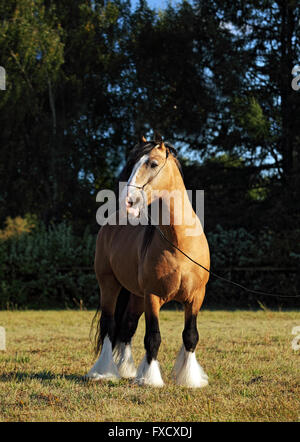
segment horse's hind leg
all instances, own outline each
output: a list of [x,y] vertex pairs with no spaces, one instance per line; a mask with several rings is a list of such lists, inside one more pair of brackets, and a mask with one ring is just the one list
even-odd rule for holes
[[185,304],[185,326],[182,335],[183,339],[183,343],[176,360],[173,371],[177,384],[188,387],[203,387],[208,385],[208,378],[204,371],[197,361],[196,358],[195,351],[199,338],[197,327],[197,315],[201,306],[204,296],[204,291],[195,297],[192,303]]
[[121,289],[119,282],[116,279],[113,274],[107,274],[102,277],[100,282],[101,300],[100,332],[98,339],[99,343],[98,348],[102,345],[100,356],[86,376],[88,378],[95,380],[117,378],[119,377],[118,369],[113,359],[112,346],[113,341],[114,341],[115,327],[114,315],[116,306],[116,302]]
[[129,301],[120,325],[120,329],[116,331],[116,342],[113,351],[114,360],[118,368],[120,376],[124,378],[132,378],[136,376],[136,370],[133,359],[131,349],[131,340],[137,328],[139,319],[144,310],[144,298],[130,294]]
[[158,350],[161,342],[161,339],[159,327],[159,312],[162,302],[160,298],[154,295],[145,295],[145,309],[146,331],[144,342],[146,354],[138,369],[136,378],[136,382],[141,385],[151,385],[160,387],[164,385],[161,375],[159,365],[157,359]]

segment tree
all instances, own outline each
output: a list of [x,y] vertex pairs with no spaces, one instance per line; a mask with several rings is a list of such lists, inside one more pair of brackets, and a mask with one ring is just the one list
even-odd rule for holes
[[13,3],[0,2],[2,22],[0,39],[1,53],[0,63],[7,71],[7,91],[0,96],[1,119],[1,200],[6,203],[1,205],[0,219],[29,212],[37,213],[47,222],[64,218],[80,220],[83,224],[88,219],[95,219],[94,194],[100,185],[108,186],[112,179],[111,175],[118,162],[119,150],[111,148],[112,116],[116,99],[110,88],[119,81],[120,73],[119,53],[116,49],[119,33],[119,3],[77,1],[73,2],[51,2],[19,0]]
[[[178,147],[183,158],[200,160],[211,174],[217,158],[243,159],[241,176],[251,171],[251,179],[247,181],[250,193],[261,187],[267,209],[257,221],[258,225],[269,223],[275,228],[292,227],[299,219],[296,190],[299,186],[299,116],[297,112],[299,93],[291,88],[291,71],[299,58],[299,7],[293,0],[272,2],[263,0],[225,2],[218,0],[182,2],[158,12],[150,8],[144,0],[132,11],[128,0],[103,1],[77,0],[70,2],[66,0],[31,1],[17,0],[13,3],[1,2],[0,64],[7,70],[7,91],[0,91],[1,150],[0,155],[0,223],[7,217],[35,213],[46,221],[73,220],[81,227],[95,220],[95,193],[102,187],[112,187],[113,179],[141,131],[150,136],[152,128],[158,130]],[[229,200],[235,179],[232,173],[223,174],[223,188]]]

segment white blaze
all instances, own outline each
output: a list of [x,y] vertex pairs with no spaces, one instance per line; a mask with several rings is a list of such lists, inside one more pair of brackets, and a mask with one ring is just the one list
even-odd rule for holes
[[135,165],[130,176],[127,184],[130,185],[135,185],[136,181],[136,178],[138,174],[140,167],[148,160],[149,156],[149,155],[144,154]]

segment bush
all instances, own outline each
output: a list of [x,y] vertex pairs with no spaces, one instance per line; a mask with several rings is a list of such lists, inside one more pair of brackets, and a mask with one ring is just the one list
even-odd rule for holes
[[[245,286],[249,289],[275,294],[285,294],[289,296],[300,296],[299,275],[296,269],[299,265],[299,254],[296,249],[299,245],[300,231],[284,232],[280,234],[263,230],[257,234],[248,233],[244,228],[229,230],[224,230],[221,226],[217,226],[216,231],[207,234],[211,255],[211,270],[221,276]],[[262,302],[269,306],[277,306],[292,307],[300,305],[300,298],[289,298],[258,295],[247,292],[237,287],[211,276],[208,285],[205,300],[205,305],[231,307],[256,307]]]
[[5,223],[5,228],[0,231],[0,240],[4,240],[21,235],[21,234],[31,232],[37,225],[37,219],[35,215],[27,214],[23,219],[19,216],[13,219],[11,217],[7,217]]
[[[82,237],[74,235],[70,226],[64,223],[47,228],[42,224],[36,223],[29,231],[17,232],[0,241],[0,308],[94,308],[98,305],[99,291],[93,267],[96,237],[86,231]],[[293,295],[299,294],[299,274],[292,270],[298,266],[300,256],[298,248],[300,234],[299,230],[279,235],[269,231],[263,231],[256,235],[243,229],[225,230],[219,225],[215,231],[207,234],[211,255],[211,270],[218,274],[254,290]],[[268,306],[296,307],[300,305],[299,298],[291,299],[267,297],[248,293],[232,285],[211,276],[207,289],[204,306],[229,308],[258,307],[258,301]],[[281,271],[266,270],[280,267]]]
[[77,237],[73,234],[70,226],[63,223],[46,229],[43,225],[29,233],[18,234],[0,242],[0,263],[1,267],[0,308],[14,307],[29,308],[59,308],[74,307],[80,303],[87,307],[94,307],[98,302],[98,285],[94,274],[93,267],[95,244],[95,236],[90,234],[86,231],[82,238]]

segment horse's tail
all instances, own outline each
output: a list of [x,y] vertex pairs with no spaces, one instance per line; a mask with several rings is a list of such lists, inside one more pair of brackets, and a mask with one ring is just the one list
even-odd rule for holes
[[[117,300],[114,318],[115,322],[115,335],[112,343],[114,347],[119,334],[123,317],[130,299],[130,293],[126,288],[122,287]],[[90,330],[90,338],[93,343],[94,351],[96,358],[100,351],[102,346],[102,342],[100,324],[101,315],[100,306],[100,297],[96,312],[93,318]],[[96,328],[94,338],[92,338],[92,333],[96,323]]]
[[[89,337],[93,345],[93,347],[94,353],[96,358],[99,353],[101,348],[102,342],[101,343],[100,324],[100,319],[101,315],[100,310],[100,299],[102,298],[99,298],[99,302],[97,307],[96,312],[92,320]],[[92,336],[95,325],[96,323],[96,328],[95,333],[93,338]]]

